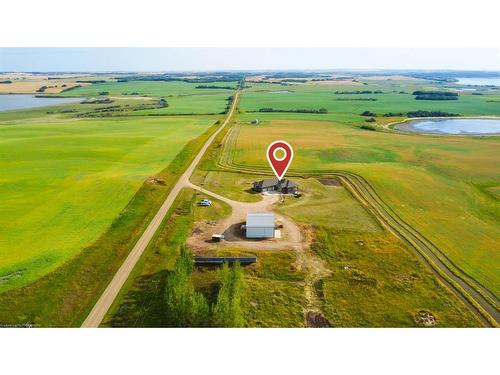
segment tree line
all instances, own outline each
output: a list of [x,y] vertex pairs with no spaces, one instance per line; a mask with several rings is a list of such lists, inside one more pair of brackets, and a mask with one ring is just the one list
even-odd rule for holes
[[[456,117],[461,115],[459,114],[451,113],[443,111],[434,111],[419,110],[415,111],[411,111],[406,113],[400,112],[389,112],[382,115],[384,117],[405,117],[403,116],[410,117]],[[375,117],[377,116],[374,112],[368,111],[365,111],[360,114],[360,116]]]
[[454,92],[440,91],[415,91],[411,94],[414,95],[416,100],[458,100],[459,94]]
[[207,85],[206,85],[199,85],[194,88],[199,89],[223,89],[232,90],[236,90],[236,87],[228,86]]
[[196,290],[192,280],[193,262],[190,252],[183,246],[176,262],[174,271],[168,276],[165,295],[166,303],[166,314],[169,325],[176,327],[240,327],[244,325],[241,303],[244,288],[243,271],[238,263],[230,268],[226,262],[219,271],[218,276],[219,287],[215,303],[210,305],[204,295]]
[[353,91],[336,91],[333,93],[338,95],[349,94],[356,95],[359,94],[383,94],[383,91],[379,90],[371,91],[373,90],[357,90]]
[[257,111],[262,112],[278,112],[299,113],[308,113],[323,114],[327,114],[328,112],[329,111],[325,108],[315,109],[283,109],[265,108],[261,108]]

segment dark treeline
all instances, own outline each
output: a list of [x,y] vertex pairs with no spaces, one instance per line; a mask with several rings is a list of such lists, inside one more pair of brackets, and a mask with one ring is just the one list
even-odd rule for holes
[[305,83],[309,80],[305,79],[299,79],[289,78],[285,78],[287,79],[282,79],[281,82],[296,83]]
[[336,91],[333,93],[338,95],[345,94],[355,94],[353,95],[362,94],[383,94],[383,91],[379,90],[371,91],[373,90],[356,90],[354,91]]
[[233,102],[234,98],[235,97],[231,95],[226,99],[227,101],[226,107],[225,107],[224,111],[221,112],[221,114],[225,114],[229,113],[229,111]]
[[[415,111],[411,111],[406,113],[400,112],[389,112],[382,115],[384,117],[405,117],[403,116],[410,117],[456,117],[461,115],[459,114],[452,113],[441,111],[436,111],[419,110]],[[363,116],[370,116],[375,117],[376,115],[372,112],[366,111],[361,114]]]
[[141,75],[135,75],[122,77],[117,80],[118,82],[141,81],[162,81],[166,82],[173,81],[180,81],[190,83],[203,83],[226,82],[241,81],[244,76],[242,73],[215,73],[211,75],[192,77],[187,77],[182,75],[170,74]]
[[339,101],[376,101],[379,99],[373,98],[337,98],[334,100]]
[[414,91],[411,95],[415,95],[415,99],[418,100],[458,100],[459,94],[454,92],[440,91]]
[[44,86],[40,87],[40,88],[36,90],[36,92],[41,93],[45,92],[48,87],[47,86]]
[[236,87],[228,86],[207,85],[206,85],[199,85],[194,88],[199,89],[223,89],[232,90],[236,90]]
[[81,85],[77,85],[75,86],[66,88],[61,91],[62,94],[62,92],[66,92],[72,90],[73,90],[79,87],[83,87]]
[[75,82],[80,83],[85,83],[96,84],[105,83],[108,81],[104,80],[78,80]]
[[436,111],[431,111],[420,110],[416,111],[408,112],[407,115],[409,117],[453,117],[460,116],[459,114],[449,113],[450,112]]
[[308,113],[323,114],[327,114],[328,110],[326,108],[314,109],[284,109],[264,108],[260,108],[258,112],[277,112],[298,113]]
[[114,102],[109,98],[98,98],[100,99],[94,98],[89,98],[91,99],[86,99],[79,103],[82,104],[108,104]]
[[243,271],[239,263],[230,268],[226,262],[218,273],[218,291],[216,301],[211,306],[205,296],[196,290],[192,279],[193,265],[192,257],[187,249],[182,248],[179,257],[177,258],[174,271],[167,277],[165,297],[166,301],[166,309],[165,313],[169,326],[176,327],[242,327],[244,323],[241,305],[241,301],[244,289]]
[[2,80],[1,82],[0,80],[0,84],[9,84],[13,82],[10,80]]

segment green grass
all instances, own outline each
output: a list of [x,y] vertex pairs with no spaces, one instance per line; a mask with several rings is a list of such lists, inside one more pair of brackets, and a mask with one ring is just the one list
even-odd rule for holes
[[0,168],[2,172],[0,191],[3,203],[0,210],[0,292],[25,285],[55,269],[97,239],[109,226],[142,184],[145,179],[169,164],[188,142],[206,131],[216,120],[212,117],[180,118],[157,118],[78,120],[67,120],[56,123],[40,121],[9,126],[9,122],[3,122],[0,127]]
[[[97,84],[76,88],[60,94],[66,96],[98,96],[100,92],[109,92],[109,96],[131,95],[133,92],[145,96],[167,97],[171,96],[201,94],[201,95],[210,94],[226,94],[228,97],[232,91],[225,89],[196,89],[195,87],[203,83],[188,83],[180,81],[171,81],[167,82],[155,81],[132,81],[128,82],[116,82]],[[236,82],[218,82],[209,85],[236,86]]]
[[217,171],[205,171],[199,168],[192,176],[191,181],[195,184],[213,192],[217,193],[234,200],[246,202],[256,202],[262,199],[260,195],[252,191],[251,189],[253,181],[262,179],[263,176],[236,173],[232,173]]
[[[416,100],[410,92],[427,88],[429,83],[412,82],[402,81],[395,86],[385,81],[381,81],[363,86],[311,85],[302,85],[286,86],[263,84],[252,84],[251,90],[245,90],[241,98],[241,103],[240,107],[242,111],[257,111],[261,108],[288,109],[313,109],[326,108],[330,115],[314,115],[320,118],[331,115],[344,114],[359,114],[366,110],[382,115],[389,112],[406,112],[418,110],[439,111],[471,115],[500,115],[500,108],[497,101],[500,93],[479,96],[461,91],[459,100],[447,101],[438,101]],[[355,90],[382,90],[384,94],[358,94],[354,95],[340,94],[335,94],[335,91],[352,91]],[[272,91],[289,90],[292,93],[280,94]],[[360,101],[351,99],[366,99],[368,98],[378,99],[374,101]],[[400,94],[401,90],[409,93]]]
[[359,128],[356,122],[323,120],[319,114],[291,118],[285,113],[281,119],[277,114],[262,116],[263,122],[256,126],[243,122],[254,117],[247,114],[237,118],[240,125],[235,137],[224,150],[224,159],[246,167],[257,166],[267,168],[268,164],[264,154],[268,144],[277,139],[283,139],[291,143],[295,151],[295,156],[290,170],[306,174],[332,170],[352,171],[366,178],[387,203],[405,220],[431,240],[463,270],[497,294],[500,290],[498,267],[500,256],[496,250],[500,234],[499,216],[500,206],[493,190],[484,190],[481,186],[499,186],[500,182],[497,165],[500,158],[499,137],[475,137],[429,136],[380,131],[367,131]]
[[332,274],[318,282],[316,286],[322,298],[322,310],[333,327],[416,327],[420,326],[415,320],[415,315],[422,310],[430,312],[437,318],[437,327],[477,327],[481,325],[468,309],[437,281],[426,265],[417,259],[413,251],[387,231],[377,233],[353,232],[321,227],[317,229],[316,241],[313,245],[314,250],[327,264]]
[[292,179],[297,183],[302,194],[301,198],[287,197],[284,203],[279,205],[279,211],[291,217],[296,221],[345,230],[357,230],[360,228],[367,232],[379,232],[382,230],[376,219],[363,208],[360,203],[353,199],[352,195],[343,186],[325,186],[315,179]]
[[166,310],[165,297],[165,287],[168,274],[174,269],[175,263],[181,247],[185,241],[194,218],[193,215],[194,195],[192,190],[184,189],[178,197],[171,209],[165,218],[154,239],[150,244],[137,264],[105,318],[101,326],[120,327],[161,327],[167,325],[168,317],[164,315]]
[[0,322],[8,324],[32,323],[42,326],[60,327],[79,326],[91,309],[127,255],[165,199],[173,184],[183,172],[201,146],[216,128],[212,127],[201,136],[189,142],[170,164],[167,168],[155,176],[165,181],[165,185],[145,182],[109,228],[98,240],[55,270],[32,283],[0,294]]
[[234,92],[226,90],[226,93],[218,94],[209,93],[205,95],[196,94],[198,95],[175,96],[167,99],[169,106],[164,108],[146,110],[134,112],[134,115],[161,115],[184,114],[216,114],[224,112],[225,109],[228,102],[227,99]]
[[[170,325],[165,306],[165,283],[168,275],[173,269],[181,247],[185,242],[192,228],[193,223],[197,221],[217,220],[230,214],[230,207],[223,203],[212,198],[212,205],[208,207],[200,207],[195,203],[206,196],[185,188],[177,198],[172,208],[163,221],[155,237],[146,250],[105,318],[103,326],[124,327],[164,327]],[[195,270],[193,277],[196,288],[204,294],[210,304],[214,303],[216,298],[217,278],[217,268],[206,270]]]

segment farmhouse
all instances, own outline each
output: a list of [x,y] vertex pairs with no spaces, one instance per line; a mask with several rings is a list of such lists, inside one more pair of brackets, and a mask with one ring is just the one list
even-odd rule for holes
[[286,194],[292,194],[298,192],[298,185],[291,181],[287,179],[278,180],[277,178],[273,178],[269,179],[265,179],[260,181],[254,181],[252,189],[257,192],[264,192],[275,191]]
[[275,229],[275,218],[273,213],[247,213],[246,224],[246,238],[273,238]]

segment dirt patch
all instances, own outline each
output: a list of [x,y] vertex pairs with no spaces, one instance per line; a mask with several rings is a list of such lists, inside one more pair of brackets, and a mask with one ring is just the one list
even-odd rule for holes
[[157,184],[160,185],[164,185],[166,184],[164,179],[160,178],[152,178],[148,181],[151,183]]
[[326,317],[320,312],[314,311],[308,311],[306,315],[307,326],[309,327],[316,328],[327,328],[331,327],[330,323]]
[[418,325],[426,327],[434,327],[437,323],[437,321],[434,315],[430,312],[425,310],[421,310],[415,314],[415,321]]
[[322,184],[328,186],[333,186],[340,187],[342,186],[342,182],[337,178],[318,178],[317,180]]

